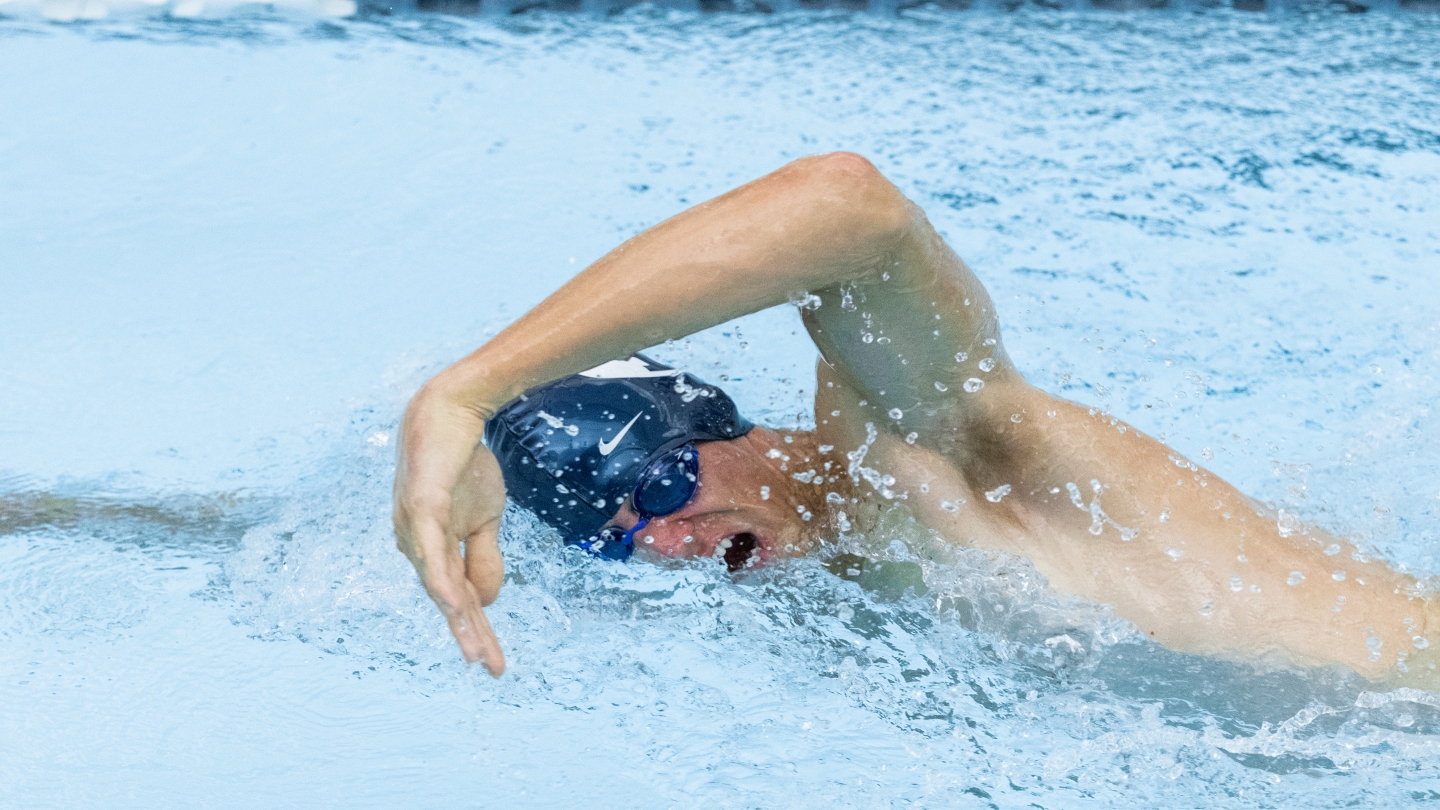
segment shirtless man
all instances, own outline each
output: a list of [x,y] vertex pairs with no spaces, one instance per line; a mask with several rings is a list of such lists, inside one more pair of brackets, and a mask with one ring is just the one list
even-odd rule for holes
[[[1122,421],[1032,388],[1004,352],[994,306],[980,281],[933,229],[924,214],[860,155],[836,153],[801,160],[650,228],[601,258],[485,345],[429,381],[410,402],[402,426],[393,517],[399,544],[445,617],[464,655],[499,676],[504,656],[482,610],[498,596],[504,572],[497,538],[509,479],[517,500],[598,556],[626,557],[632,548],[670,557],[724,555],[732,567],[805,552],[838,530],[865,531],[887,509],[902,508],[944,540],[1024,556],[1060,591],[1105,604],[1157,643],[1185,652],[1304,665],[1344,664],[1369,679],[1426,686],[1440,681],[1429,651],[1433,608],[1413,579],[1354,552],[1321,531],[1282,531],[1271,511]],[[767,307],[796,300],[819,354],[814,432],[751,429],[716,389],[633,356],[637,351]],[[711,410],[698,416],[684,410],[695,402]],[[635,404],[637,416],[605,403]]]

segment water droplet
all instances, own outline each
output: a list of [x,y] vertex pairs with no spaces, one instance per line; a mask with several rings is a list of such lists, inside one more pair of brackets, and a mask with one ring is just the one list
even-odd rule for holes
[[906,435],[905,440],[907,444],[914,444],[918,437],[918,432],[912,432]]
[[930,489],[928,483],[921,483],[920,488],[921,493],[928,493]]
[[1232,576],[1229,581],[1229,587],[1232,592],[1240,592],[1243,588],[1243,582],[1239,576]]
[[688,535],[683,538],[683,542],[687,544],[692,543],[694,539],[693,536]]
[[[1278,513],[1277,524],[1278,532],[1281,537],[1288,537],[1300,531],[1300,524],[1297,518],[1292,514],[1281,508]],[[1335,546],[1335,552],[1326,551],[1331,554],[1338,552],[1338,546]]]
[[1303,573],[1299,571],[1291,571],[1287,579],[1287,585],[1294,586],[1299,584],[1305,580],[1305,577]]
[[644,543],[649,544],[654,544],[654,537],[648,535],[644,537]]
[[948,387],[943,383],[939,381],[935,381],[934,386],[937,391],[943,392],[948,391]]
[[995,338],[987,338],[982,344],[987,347],[996,345],[997,342]]
[[1023,418],[1021,414],[1015,412],[1010,418],[1011,423],[1020,424]]
[[955,356],[956,362],[965,362],[968,358],[968,353],[964,352],[958,352]]
[[1324,554],[1331,556],[1337,554],[1341,551],[1341,547],[1337,544],[1332,544],[1324,550]]
[[1335,570],[1332,575],[1332,579],[1339,581],[1343,581],[1346,577],[1346,572],[1343,570]]
[[994,489],[985,493],[986,500],[992,503],[999,503],[1003,498],[1011,492],[1012,487],[1008,484],[1004,484]]
[[861,338],[863,343],[869,344],[874,341],[874,335],[868,332],[863,332]]
[[761,486],[760,491],[761,496],[762,500],[768,500],[770,497],[770,487],[766,486]]
[[844,502],[844,498],[839,493],[831,492],[826,494],[826,502],[833,505],[837,505]]
[[1214,459],[1214,452],[1208,447],[1204,447],[1201,451],[1202,459],[1209,461]]
[[1166,553],[1172,560],[1178,561],[1183,555],[1183,551],[1176,549],[1172,548],[1167,550]]
[[964,390],[969,393],[975,393],[981,390],[984,386],[984,381],[973,377],[966,380],[963,385]]
[[978,366],[982,372],[988,372],[993,370],[996,366],[996,362],[994,358],[985,358],[979,361]]
[[899,420],[903,418],[903,411],[898,408],[892,408],[888,413],[891,419],[895,420]]
[[955,513],[959,511],[959,504],[948,501],[942,501],[939,507],[948,512]]
[[1425,649],[1430,645],[1427,639],[1421,636],[1414,636],[1412,639],[1413,646],[1417,649]]

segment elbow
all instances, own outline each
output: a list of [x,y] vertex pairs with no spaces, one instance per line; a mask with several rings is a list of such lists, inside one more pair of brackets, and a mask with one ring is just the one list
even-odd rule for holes
[[825,210],[828,219],[841,226],[842,231],[872,245],[894,246],[913,230],[916,208],[866,157],[852,152],[833,152],[804,159],[795,163],[805,174],[805,181]]

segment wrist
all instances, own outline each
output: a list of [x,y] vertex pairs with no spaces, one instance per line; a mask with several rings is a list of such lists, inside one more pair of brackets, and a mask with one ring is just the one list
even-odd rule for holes
[[505,386],[496,384],[486,365],[475,360],[472,356],[456,363],[442,371],[426,383],[415,397],[429,405],[466,411],[479,419],[482,424],[489,419],[507,402],[514,397]]

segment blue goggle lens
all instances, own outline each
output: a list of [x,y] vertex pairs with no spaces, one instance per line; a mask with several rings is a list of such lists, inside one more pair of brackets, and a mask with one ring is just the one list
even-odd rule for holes
[[632,507],[641,519],[628,531],[616,527],[608,527],[587,538],[568,542],[595,556],[623,562],[634,552],[634,534],[645,527],[651,518],[673,514],[690,502],[698,487],[698,454],[693,444],[688,444],[657,459],[646,468],[632,496]]
[[685,506],[693,497],[698,485],[698,462],[697,453],[693,445],[686,445],[656,460],[643,473],[632,497],[632,509],[643,518],[657,517],[672,514]]

